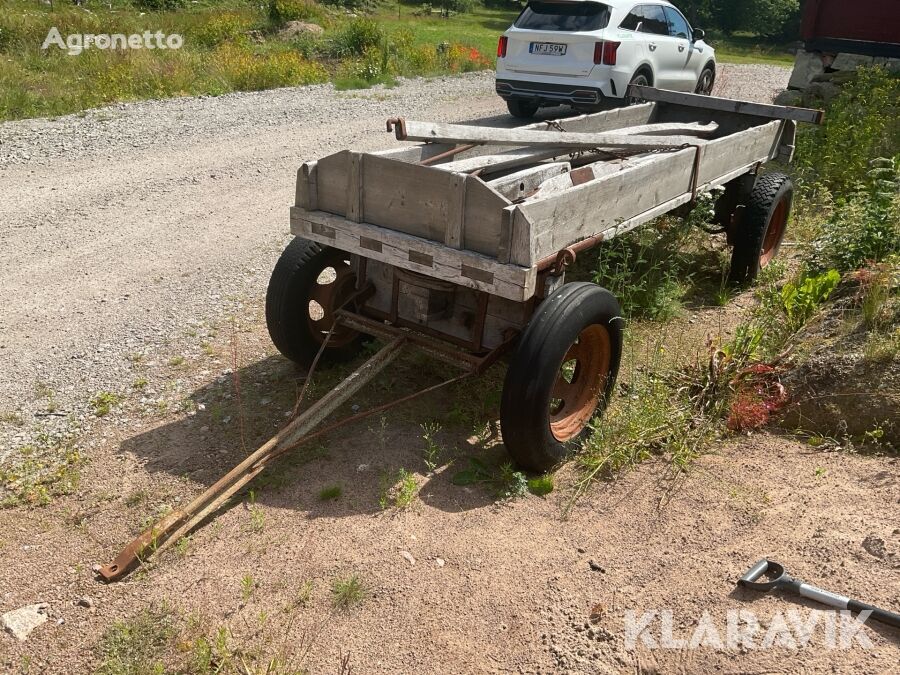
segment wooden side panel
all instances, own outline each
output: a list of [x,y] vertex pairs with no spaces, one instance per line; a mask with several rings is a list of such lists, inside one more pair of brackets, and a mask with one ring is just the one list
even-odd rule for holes
[[370,155],[365,162],[362,175],[363,185],[363,209],[367,222],[435,241],[444,242],[451,196],[455,179],[453,174],[436,169]]
[[477,177],[465,177],[465,191],[463,248],[493,257],[497,257],[501,242],[503,209],[511,203],[504,197]]
[[340,215],[346,215],[347,197],[347,181],[350,159],[350,152],[345,150],[318,160],[316,172],[317,176],[318,209]]
[[[656,206],[690,190],[694,149],[687,149],[661,156],[656,159],[572,188],[544,199],[520,205],[514,225],[514,237],[518,243],[513,246],[511,261],[520,264],[527,259],[529,265],[575,242],[600,233],[633,216]],[[524,227],[518,216],[523,217],[531,226]]]
[[698,183],[702,185],[712,182],[719,177],[732,171],[739,167],[770,159],[777,156],[781,129],[783,122],[775,120],[765,124],[715,140],[709,141],[702,147],[699,177]]

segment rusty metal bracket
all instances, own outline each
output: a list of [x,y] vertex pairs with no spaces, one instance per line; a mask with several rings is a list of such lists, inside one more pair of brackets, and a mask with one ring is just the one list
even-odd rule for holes
[[570,246],[559,251],[556,255],[555,261],[550,269],[550,274],[556,276],[562,273],[568,267],[575,263],[577,254],[575,250]]
[[395,131],[396,140],[407,140],[407,133],[405,119],[402,117],[393,117],[386,120],[386,128],[387,132]]

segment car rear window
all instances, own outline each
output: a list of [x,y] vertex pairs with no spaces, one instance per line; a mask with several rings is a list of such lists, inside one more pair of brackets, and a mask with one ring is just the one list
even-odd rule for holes
[[592,2],[530,2],[515,21],[513,26],[523,29],[572,32],[579,31],[592,31],[604,28],[608,25],[610,14],[610,8],[602,3]]

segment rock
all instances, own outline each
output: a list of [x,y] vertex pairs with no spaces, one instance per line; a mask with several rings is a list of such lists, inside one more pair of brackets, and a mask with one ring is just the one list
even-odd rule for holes
[[436,558],[435,560],[435,564],[439,567],[443,567],[445,565],[445,561],[441,558]]
[[300,21],[288,21],[285,25],[278,33],[279,38],[286,39],[305,34],[320,35],[324,32],[323,28],[317,24]]
[[814,99],[826,104],[830,102],[840,94],[841,88],[837,85],[830,82],[812,82],[804,93],[804,100]]
[[589,566],[591,570],[600,572],[605,574],[605,568],[594,560],[589,560]]
[[45,603],[38,603],[29,605],[10,611],[2,615],[2,622],[4,630],[10,633],[20,641],[25,641],[30,633],[36,628],[48,620],[49,604]]
[[90,597],[86,596],[83,596],[76,601],[76,605],[82,607],[90,609],[94,607],[95,605],[94,601]]
[[791,106],[797,106],[801,104],[803,96],[801,92],[792,89],[788,89],[781,92],[775,97],[774,102],[776,105]]
[[411,565],[414,565],[416,561],[414,557],[410,552],[404,550],[400,551],[400,555]]

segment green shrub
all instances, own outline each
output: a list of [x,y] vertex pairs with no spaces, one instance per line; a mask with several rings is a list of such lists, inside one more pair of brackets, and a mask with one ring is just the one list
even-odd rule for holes
[[367,49],[381,45],[385,38],[384,31],[380,24],[373,20],[365,18],[354,18],[331,36],[329,47],[330,55],[339,58],[357,58],[363,56]]
[[246,33],[251,27],[250,20],[239,14],[228,12],[213,14],[205,21],[199,24],[189,32],[188,37],[204,47],[214,47],[225,42],[243,39]]
[[854,270],[873,262],[878,262],[900,251],[900,163],[900,157],[893,160],[875,160],[875,165],[866,176],[866,182],[858,185],[856,189],[847,196],[836,199],[830,216],[819,228],[819,232],[807,246],[804,258],[806,267],[813,272],[834,268],[841,272]]
[[796,164],[803,187],[811,190],[821,185],[834,193],[841,193],[852,189],[867,174],[870,160],[877,157],[893,158],[900,154],[900,76],[879,67],[863,67],[858,69],[856,77],[844,85],[840,94],[827,110],[823,125],[816,127],[802,126],[797,141]]
[[185,3],[184,0],[133,0],[133,4],[139,9],[147,11],[172,11],[184,7]]
[[325,13],[319,5],[309,0],[269,0],[267,11],[270,23],[276,27],[280,27],[289,21],[300,21],[320,23],[325,20]]

